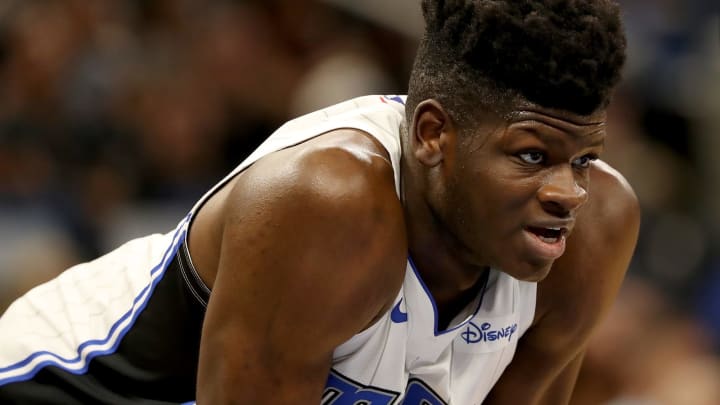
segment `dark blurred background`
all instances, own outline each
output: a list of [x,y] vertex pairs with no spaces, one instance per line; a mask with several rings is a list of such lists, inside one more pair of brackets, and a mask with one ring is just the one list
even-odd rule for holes
[[[347,98],[372,93],[403,94],[422,23],[417,0],[234,0],[0,0],[0,312],[21,293],[72,265],[98,256],[132,237],[171,230],[195,201],[285,120]],[[720,404],[720,87],[720,18],[714,0],[621,0],[629,42],[629,59],[623,83],[611,108],[609,137],[603,158],[620,170],[635,188],[645,212],[638,248],[618,303],[590,345],[574,401],[578,404]]]

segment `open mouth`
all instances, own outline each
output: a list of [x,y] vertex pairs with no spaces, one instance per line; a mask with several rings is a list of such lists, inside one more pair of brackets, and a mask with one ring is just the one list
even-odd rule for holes
[[535,235],[542,241],[546,243],[551,244],[557,243],[562,240],[563,236],[567,233],[567,228],[559,227],[534,227],[530,226],[525,229],[531,233]]

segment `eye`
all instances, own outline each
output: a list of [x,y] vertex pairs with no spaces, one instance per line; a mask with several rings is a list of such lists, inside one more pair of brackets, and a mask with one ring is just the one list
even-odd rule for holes
[[591,162],[598,159],[598,156],[593,154],[588,154],[573,160],[572,164],[577,168],[583,168],[581,169],[589,168]]
[[543,152],[535,151],[528,151],[526,152],[522,152],[517,155],[523,162],[529,164],[536,165],[544,163],[545,159],[545,155]]

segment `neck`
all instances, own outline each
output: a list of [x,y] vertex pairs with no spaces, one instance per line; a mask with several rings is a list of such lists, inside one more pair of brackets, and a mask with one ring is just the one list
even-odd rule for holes
[[[403,175],[401,183],[401,196],[405,213],[408,241],[409,254],[412,259],[416,269],[431,293],[438,307],[447,307],[448,311],[452,312],[451,308],[461,309],[474,298],[478,289],[479,281],[487,270],[488,266],[479,266],[463,259],[467,254],[462,246],[442,223],[427,203],[423,194],[418,191],[422,189],[407,178],[419,179],[419,176],[407,176]],[[409,174],[411,169],[407,167],[406,159],[401,159],[401,174]]]

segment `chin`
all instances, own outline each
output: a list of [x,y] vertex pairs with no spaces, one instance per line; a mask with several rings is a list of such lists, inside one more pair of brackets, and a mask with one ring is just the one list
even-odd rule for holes
[[518,280],[530,282],[539,282],[546,278],[552,267],[553,262],[546,262],[542,263],[523,263],[523,264],[514,266],[517,271],[513,272],[509,271],[505,272]]

